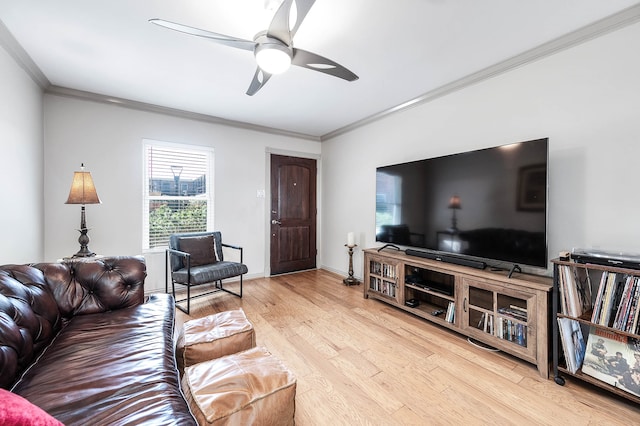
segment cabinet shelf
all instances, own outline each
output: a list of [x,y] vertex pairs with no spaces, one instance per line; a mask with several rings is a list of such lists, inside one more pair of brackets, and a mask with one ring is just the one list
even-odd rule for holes
[[446,322],[444,318],[446,311],[440,314],[436,315],[432,314],[435,312],[442,309],[442,307],[435,305],[427,303],[422,303],[416,307],[410,307],[406,306],[407,310],[410,312],[417,314],[422,317],[427,317],[432,320],[436,321],[438,320],[442,320],[442,322]]
[[575,317],[567,315],[560,313],[558,313],[555,315],[559,318],[566,318],[577,321],[582,324],[594,327],[600,329],[605,330],[612,333],[637,339],[640,339],[640,335],[635,334],[627,332],[614,328],[598,324],[591,322],[590,317],[590,313],[587,319],[585,314],[579,317]]
[[415,290],[415,291],[430,295],[451,301],[455,301],[454,297],[440,292],[427,289],[414,285],[406,283],[405,284],[405,288],[407,288]]
[[[640,404],[640,398],[625,391],[619,388],[610,385],[606,383],[581,372],[572,373],[564,366],[558,366],[558,371],[570,376],[574,377],[608,391],[623,397]],[[561,376],[556,376],[556,383],[564,386],[564,380]]]
[[395,301],[396,298],[390,294],[385,293],[385,292],[374,290],[369,290],[372,292],[381,297],[387,298],[391,300]]
[[[384,278],[394,282],[396,292],[394,296],[383,294],[368,286],[364,286],[364,298],[373,298],[397,307],[431,322],[448,328],[536,365],[541,376],[547,378],[549,373],[548,326],[548,297],[552,287],[551,280],[547,277],[518,274],[509,279],[507,271],[480,270],[407,255],[398,251],[379,252],[374,249],[366,249],[364,253],[365,282],[382,279],[383,270],[393,278]],[[437,311],[444,311],[438,315],[432,315]]]

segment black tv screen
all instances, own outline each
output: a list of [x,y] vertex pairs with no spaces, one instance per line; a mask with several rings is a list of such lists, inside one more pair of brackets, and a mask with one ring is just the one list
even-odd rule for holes
[[548,139],[541,139],[376,168],[376,241],[460,256],[547,268],[547,179]]

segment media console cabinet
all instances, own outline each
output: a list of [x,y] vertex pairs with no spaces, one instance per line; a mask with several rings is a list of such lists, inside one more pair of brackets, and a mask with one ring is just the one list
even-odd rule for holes
[[541,376],[547,379],[549,374],[548,326],[549,316],[549,299],[553,278],[517,273],[508,278],[508,271],[487,269],[483,270],[407,255],[403,252],[387,249],[379,252],[375,249],[365,249],[364,254],[364,297],[382,301],[536,365]]

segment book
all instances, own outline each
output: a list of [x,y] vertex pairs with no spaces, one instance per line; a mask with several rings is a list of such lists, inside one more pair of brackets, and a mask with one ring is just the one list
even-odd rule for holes
[[592,314],[591,322],[598,323],[602,306],[607,281],[608,277],[608,271],[604,271],[601,275],[601,277]]
[[479,321],[477,327],[478,329],[482,329],[483,327],[483,322],[484,324],[486,314],[484,313],[482,313]]
[[614,305],[615,296],[617,285],[617,274],[609,272],[607,280],[606,287],[600,317],[597,322],[597,324],[608,326],[611,312],[612,308]]
[[592,299],[591,280],[588,271],[582,268],[572,268],[577,289],[579,297],[581,304],[582,311],[581,315],[588,311],[592,308]]
[[620,330],[629,332],[630,330],[629,318],[632,314],[632,309],[634,302],[634,296],[636,291],[637,281],[637,277],[627,276],[625,281],[625,285],[617,312],[614,320],[613,327]]
[[567,368],[571,374],[575,374],[581,367],[585,356],[586,346],[579,322],[571,319],[562,317],[557,319],[559,327],[560,335]]
[[640,279],[636,278],[637,281],[636,290],[633,297],[633,301],[631,311],[630,320],[631,322],[629,326],[630,331],[634,334],[639,334],[640,330],[638,318],[640,315]]
[[498,313],[505,316],[509,316],[514,318],[518,320],[526,322],[527,320],[527,313],[526,309],[518,307],[514,305],[510,305],[510,307],[504,307],[498,308]]
[[562,272],[564,279],[564,285],[567,296],[567,315],[575,317],[579,317],[582,313],[582,304],[579,298],[579,296],[576,283],[574,279],[574,276],[571,270],[572,268],[566,265],[562,265]]
[[450,322],[448,323],[453,323],[455,319],[455,303],[451,301],[448,304],[445,317],[445,321]]
[[586,351],[581,372],[637,396],[640,396],[640,339],[639,339],[591,326],[589,333]]
[[558,280],[560,292],[561,312],[566,315],[578,318],[591,309],[592,305],[591,296],[591,284],[589,275],[584,269],[565,265],[558,265]]
[[493,315],[483,313],[481,317],[480,321],[477,328],[481,328],[485,333],[492,334],[494,333],[494,326]]

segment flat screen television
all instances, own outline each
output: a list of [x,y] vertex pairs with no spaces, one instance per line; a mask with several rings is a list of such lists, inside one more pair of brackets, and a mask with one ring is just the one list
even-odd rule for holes
[[379,167],[376,172],[376,241],[463,258],[486,260],[489,265],[499,267],[508,264],[547,268],[547,192],[548,138],[540,139],[439,157]]

